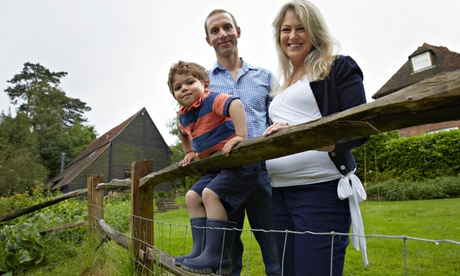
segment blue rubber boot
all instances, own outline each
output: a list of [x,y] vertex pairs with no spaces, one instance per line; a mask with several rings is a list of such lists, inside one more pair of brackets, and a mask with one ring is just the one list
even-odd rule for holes
[[199,218],[194,218],[190,219],[191,228],[192,236],[193,243],[191,251],[189,254],[183,256],[179,256],[175,258],[175,265],[177,266],[181,266],[183,261],[187,258],[193,258],[198,256],[203,252],[205,245],[205,234],[206,232],[204,227],[206,226],[206,217],[197,217]]
[[[213,273],[221,275],[230,275],[232,270],[231,257],[231,249],[234,233],[233,227],[236,227],[236,223],[231,221],[218,220],[214,219],[207,219],[206,224],[206,237],[205,248],[202,254],[195,258],[187,258],[182,263],[182,269],[196,273],[209,274]],[[226,228],[225,230],[221,228]]]

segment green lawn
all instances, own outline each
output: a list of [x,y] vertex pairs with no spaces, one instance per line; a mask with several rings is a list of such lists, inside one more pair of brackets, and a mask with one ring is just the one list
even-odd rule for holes
[[[405,269],[404,264],[406,260],[406,275],[460,275],[460,244],[443,243],[437,244],[432,242],[413,240],[412,238],[427,240],[451,240],[460,242],[460,198],[454,199],[394,202],[382,202],[368,201],[361,203],[361,210],[364,222],[366,235],[372,236],[367,239],[367,250],[369,262],[369,266],[364,268],[361,252],[357,251],[350,244],[347,253],[344,275],[404,275]],[[191,245],[190,232],[188,233],[186,246],[184,250],[185,229],[184,225],[188,225],[188,218],[186,208],[162,213],[155,213],[155,246],[172,255],[180,255],[189,250]],[[264,275],[264,269],[258,245],[252,234],[248,231],[244,231],[242,235],[246,250],[244,254],[244,266],[242,275]],[[405,251],[403,236],[407,236]],[[245,229],[249,229],[249,225],[246,221]],[[249,271],[248,268],[248,253],[249,255]]]
[[[355,250],[351,245],[348,247],[344,275],[406,275],[446,275],[460,275],[460,198],[454,199],[394,202],[381,202],[369,201],[361,203],[361,209],[365,226],[365,233],[370,236],[367,240],[367,248],[369,263],[369,267],[364,268],[361,252]],[[82,245],[75,247],[76,254],[72,254],[72,258],[62,256],[62,258],[54,257],[56,261],[48,265],[28,269],[24,274],[20,273],[15,275],[89,275],[114,276],[135,275],[129,252],[111,241],[100,246],[99,242],[87,239]],[[187,210],[185,208],[162,213],[156,212],[154,216],[155,223],[154,246],[173,256],[180,255],[189,250],[191,245],[190,228],[186,237],[185,232],[188,219]],[[241,275],[251,275],[257,276],[264,275],[264,269],[258,244],[249,230],[249,225],[246,221],[245,230],[242,235],[246,250],[244,254],[243,271]],[[106,205],[106,221],[125,225],[129,220],[129,200],[113,206]],[[447,243],[435,243],[410,239],[419,238],[426,240],[454,240],[457,244]],[[172,275],[155,270],[156,275]],[[183,203],[183,198],[176,198],[178,203]],[[406,248],[402,236],[408,237],[405,241]],[[404,265],[406,261],[406,272]]]
[[407,275],[460,275],[460,222],[460,198],[454,199],[393,202],[365,202],[360,205],[364,222],[366,235],[377,235],[392,236],[396,238],[371,237],[367,239],[369,267],[364,269],[360,251],[356,251],[351,245],[348,249],[344,275],[404,275],[404,241],[401,236],[433,240],[455,240],[458,244],[445,243],[435,244],[435,243],[406,239],[406,263]]

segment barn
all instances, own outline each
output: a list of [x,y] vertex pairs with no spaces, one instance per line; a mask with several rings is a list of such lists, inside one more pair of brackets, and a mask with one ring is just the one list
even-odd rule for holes
[[[146,110],[144,107],[132,116],[117,126],[108,131],[96,139],[68,164],[64,166],[64,170],[58,175],[51,179],[49,184],[52,190],[60,190],[63,192],[68,192],[87,187],[87,177],[94,176],[100,175],[104,177],[104,182],[109,182],[113,179],[124,179],[130,177],[131,168],[131,164],[136,161],[147,159],[153,159],[154,172],[171,164],[171,151]],[[154,190],[169,190],[171,183],[165,183]]]

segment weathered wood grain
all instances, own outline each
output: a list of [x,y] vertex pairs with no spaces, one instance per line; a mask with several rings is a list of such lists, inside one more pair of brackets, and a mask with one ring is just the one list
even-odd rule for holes
[[195,161],[185,167],[178,167],[177,163],[156,172],[151,173],[141,178],[139,185],[155,186],[155,185],[188,175],[198,175],[210,170],[235,166],[284,156],[303,151],[310,150],[388,131],[412,126],[460,119],[460,70],[439,75],[405,88],[399,91],[372,102],[359,106],[313,121],[291,127],[269,137],[259,137],[247,140],[237,145],[232,151],[229,157],[225,157],[219,152],[209,157]]

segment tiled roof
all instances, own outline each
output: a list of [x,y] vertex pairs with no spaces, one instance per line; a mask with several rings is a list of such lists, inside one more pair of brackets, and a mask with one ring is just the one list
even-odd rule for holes
[[139,114],[145,111],[145,108],[143,108],[132,116],[117,126],[108,131],[95,140],[89,145],[75,158],[67,165],[62,173],[53,178],[50,182],[52,189],[57,189],[62,187],[68,184],[92,163],[99,156],[109,147],[111,143],[130,123]]
[[[435,75],[446,72],[460,69],[460,54],[449,50],[448,48],[441,46],[435,46],[425,43],[409,56],[405,64],[372,96],[373,99],[377,99],[397,91],[403,88]],[[419,71],[414,73],[412,68],[411,57],[427,51],[431,51],[432,55],[433,66],[425,70]]]

